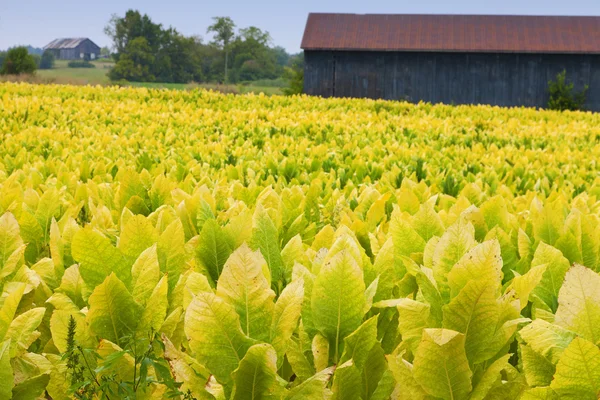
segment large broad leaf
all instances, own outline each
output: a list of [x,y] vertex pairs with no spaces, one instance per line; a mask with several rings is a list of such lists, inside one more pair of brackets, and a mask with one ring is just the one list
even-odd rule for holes
[[351,360],[350,360],[336,368],[333,378],[332,390],[333,394],[330,400],[359,400],[361,397],[361,379],[360,372],[353,364]]
[[468,359],[473,364],[485,361],[491,357],[503,347],[506,343],[498,339],[498,331],[502,329],[504,321],[500,321],[500,308],[497,302],[495,285],[482,281],[475,280],[468,283],[461,291],[448,305],[444,306],[444,316],[443,327],[449,329],[463,333],[465,337],[465,348]]
[[185,236],[182,223],[179,219],[175,219],[165,230],[160,236],[158,240],[157,249],[158,258],[161,272],[168,274],[169,290],[173,290],[180,276],[184,269],[186,261],[185,246]]
[[434,251],[433,258],[433,271],[436,282],[437,281],[439,290],[443,298],[447,300],[450,296],[448,282],[448,274],[457,262],[472,248],[476,245],[473,225],[465,220],[464,218],[460,218],[455,224],[449,227],[439,241]]
[[515,273],[516,275],[511,282],[507,289],[507,293],[514,290],[515,297],[519,300],[521,310],[527,306],[532,292],[541,281],[544,273],[545,273],[547,266],[543,264],[533,267],[524,275],[519,275]]
[[543,320],[537,319],[519,331],[519,336],[530,346],[532,350],[546,358],[553,364],[556,364],[564,351],[575,337],[575,333],[567,330],[557,325],[549,323]]
[[277,353],[278,362],[281,364],[291,337],[297,327],[301,312],[302,303],[304,298],[304,282],[300,277],[286,286],[276,303],[273,312],[270,333],[270,341]]
[[138,327],[138,331],[143,335],[147,335],[151,331],[158,332],[162,326],[167,314],[168,302],[168,283],[166,275],[158,283],[150,295],[143,311],[142,311]]
[[50,379],[50,373],[45,373],[34,377],[29,378],[25,380],[14,386],[12,393],[12,400],[28,400],[35,399],[39,398],[43,394],[48,383]]
[[8,212],[0,216],[0,266],[2,269],[9,258],[17,249],[23,245],[23,241],[20,235],[20,228],[17,220],[12,213]]
[[79,271],[84,281],[90,288],[94,288],[102,283],[106,277],[113,273],[125,284],[129,284],[131,277],[131,271],[125,259],[119,250],[112,245],[109,239],[88,227],[78,231],[73,237],[71,247],[73,258],[80,263]]
[[91,332],[99,338],[106,339],[115,343],[120,344],[123,337],[128,336],[133,334],[137,328],[141,312],[141,308],[135,301],[123,283],[119,280],[115,274],[110,274],[103,283],[97,286],[92,293],[89,299],[90,308],[86,318],[90,328]]
[[422,400],[426,398],[427,394],[421,386],[415,379],[414,374],[414,367],[407,361],[403,357],[404,351],[397,351],[400,349],[396,349],[393,353],[387,356],[388,364],[390,370],[397,383],[398,387],[397,393],[400,400]]
[[158,238],[158,232],[152,224],[151,221],[142,215],[135,215],[126,219],[126,220],[121,227],[121,232],[118,246],[124,256],[131,260],[135,260],[145,250],[157,242]]
[[12,322],[5,337],[11,341],[10,352],[11,358],[26,352],[29,347],[40,335],[36,330],[42,321],[43,318],[46,311],[46,307],[38,307],[27,311],[15,318]]
[[14,380],[12,367],[10,361],[10,341],[4,341],[0,347],[0,399],[10,399],[12,395],[12,390],[14,386]]
[[274,306],[273,301],[275,294],[270,287],[269,281],[265,275],[266,270],[268,274],[267,263],[259,251],[254,252],[246,245],[242,245],[228,259],[221,274],[217,287],[216,294],[234,307],[239,316],[243,332],[248,336],[261,341],[268,341],[272,319],[272,315]]
[[553,381],[550,386],[558,394],[560,399],[579,400],[597,400],[600,393],[600,349],[592,343],[582,338],[575,338],[563,353],[557,365]]
[[328,391],[327,386],[334,371],[333,367],[327,368],[319,372],[306,380],[299,385],[290,390],[284,400],[321,400],[327,398],[327,393]]
[[7,287],[4,288],[5,292],[8,292],[4,297],[2,306],[0,309],[0,338],[4,338],[12,322],[18,307],[26,288],[26,284],[22,283],[14,283],[9,286],[7,291]]
[[404,268],[400,260],[402,256],[409,256],[414,253],[419,253],[424,251],[426,243],[424,239],[419,234],[402,216],[399,208],[395,208],[392,214],[390,224],[390,233],[392,238],[394,250],[394,258],[400,271]]
[[421,204],[419,211],[412,217],[412,226],[423,239],[426,242],[430,240],[433,236],[442,236],[444,232],[444,227],[441,219],[434,209],[435,208],[429,202]]
[[556,314],[556,324],[575,332],[595,344],[600,344],[600,275],[593,271],[580,265],[576,265],[568,271],[559,294],[559,305]]
[[185,333],[188,338],[192,354],[201,364],[207,367],[220,383],[227,385],[231,385],[231,373],[235,370],[247,351],[255,342],[243,334],[239,318],[233,306],[211,292],[200,292],[190,304],[185,315]]
[[376,315],[365,322],[355,331],[344,339],[344,351],[339,362],[342,364],[349,360],[352,360],[355,367],[361,370],[365,364],[372,348],[377,342],[377,326],[378,316]]
[[333,352],[334,362],[336,362],[341,354],[341,347],[343,339],[360,325],[363,317],[366,300],[364,295],[365,287],[362,271],[349,251],[342,250],[321,268],[319,275],[316,277],[312,291],[311,307],[316,328],[328,339]]
[[426,329],[423,334],[423,338],[416,352],[413,371],[415,379],[427,393],[433,396],[448,400],[457,400],[466,399],[472,388],[471,381],[472,373],[465,352],[465,335],[455,331],[444,329]]
[[502,280],[502,263],[500,243],[496,240],[490,240],[474,247],[463,256],[454,266],[448,274],[448,282],[451,292],[452,297],[456,296],[468,282],[476,280],[484,281],[495,288],[499,291]]
[[249,348],[243,359],[239,362],[239,367],[232,373],[234,385],[231,400],[277,400],[281,399],[284,393],[284,388],[279,384],[277,374],[277,356],[275,351],[271,345],[267,344],[258,344]]
[[260,204],[256,209],[253,218],[251,245],[254,249],[258,249],[263,255],[270,269],[274,287],[280,292],[283,288],[283,271],[284,267],[279,244],[279,234],[275,225],[271,219],[268,213]]
[[205,222],[199,235],[198,246],[196,252],[198,258],[214,282],[218,281],[220,275],[223,269],[225,263],[231,254],[232,250],[229,239],[215,219],[210,219]]
[[519,346],[519,359],[522,364],[522,368],[528,385],[533,387],[538,386],[547,386],[551,383],[555,370],[555,365],[543,355],[538,353],[529,346],[521,343]]
[[542,242],[538,246],[530,267],[534,267],[546,264],[546,270],[543,275],[541,282],[536,287],[532,292],[542,300],[550,307],[552,311],[556,311],[558,303],[558,295],[566,273],[570,266],[569,261],[563,256],[561,252],[553,247]]
[[44,234],[44,242],[46,242],[50,229],[51,222],[54,217],[58,218],[60,213],[61,204],[60,199],[60,194],[56,188],[50,188],[44,192],[40,198],[37,209],[35,213],[35,216]]
[[154,289],[160,278],[160,269],[159,265],[156,244],[141,253],[135,262],[132,267],[132,294],[134,298],[139,304],[144,305]]
[[498,381],[502,379],[501,372],[509,365],[508,362],[510,355],[505,355],[492,363],[484,372],[473,389],[473,390],[468,400],[484,400],[492,388]]

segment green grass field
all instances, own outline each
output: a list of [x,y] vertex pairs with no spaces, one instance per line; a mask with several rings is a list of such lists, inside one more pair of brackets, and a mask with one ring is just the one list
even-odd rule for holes
[[[111,82],[107,75],[108,72],[114,64],[110,61],[102,60],[93,61],[97,68],[68,68],[68,61],[62,60],[57,60],[53,69],[47,70],[38,70],[37,75],[42,79],[61,84],[98,85],[109,85]],[[224,86],[215,84],[184,84],[178,83],[136,82],[132,82],[128,85],[135,87],[140,87],[183,90],[199,87],[221,91],[229,93],[263,93],[267,95],[277,95],[282,94],[281,87],[269,86],[261,86],[250,84]]]

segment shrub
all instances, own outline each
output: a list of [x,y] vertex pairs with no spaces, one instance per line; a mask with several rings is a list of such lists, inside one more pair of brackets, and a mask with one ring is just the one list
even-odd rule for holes
[[556,80],[549,82],[549,93],[550,95],[548,103],[548,109],[562,111],[568,110],[572,111],[583,110],[588,89],[587,84],[581,92],[575,92],[573,83],[567,83],[565,70],[564,70],[556,76]]
[[72,61],[68,63],[68,67],[71,68],[95,68],[95,65],[91,63],[88,61]]
[[298,60],[299,61],[294,62],[291,67],[285,67],[284,77],[287,81],[289,86],[283,89],[283,93],[288,96],[291,95],[302,94],[304,90],[304,67],[302,61]]
[[25,47],[16,47],[8,51],[0,70],[1,75],[33,74],[36,70],[37,66],[34,58],[30,55]]
[[39,67],[41,69],[51,69],[54,67],[55,61],[55,57],[53,53],[49,51],[46,51],[42,54]]

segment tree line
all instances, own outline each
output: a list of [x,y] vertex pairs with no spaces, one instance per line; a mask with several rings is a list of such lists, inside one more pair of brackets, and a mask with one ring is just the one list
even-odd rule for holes
[[206,42],[199,36],[185,36],[172,27],[165,28],[161,24],[153,22],[149,16],[136,10],[128,10],[124,17],[114,16],[106,27],[105,32],[113,41],[113,57],[116,63],[109,73],[109,77],[114,81],[122,80],[142,82],[170,82],[174,83],[203,82],[235,83],[240,82],[282,78],[293,73],[302,62],[302,54],[294,55],[288,54],[284,48],[273,45],[271,36],[268,32],[254,26],[239,29],[230,17],[215,17],[206,32],[213,35],[213,41]]

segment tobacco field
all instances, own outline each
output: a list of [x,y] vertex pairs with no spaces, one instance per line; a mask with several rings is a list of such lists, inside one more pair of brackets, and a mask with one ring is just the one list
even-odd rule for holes
[[600,384],[600,114],[473,106],[451,106],[362,100],[220,94],[201,90],[183,91],[1,83],[0,92],[0,399],[155,399],[386,400],[599,399]]

